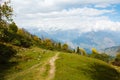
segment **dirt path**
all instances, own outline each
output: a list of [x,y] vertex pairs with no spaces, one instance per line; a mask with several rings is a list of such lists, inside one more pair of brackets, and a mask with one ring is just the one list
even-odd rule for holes
[[[12,76],[7,76],[8,78],[11,77],[10,80],[14,80],[15,78],[19,76],[26,75],[28,73],[32,72],[32,71],[36,72],[36,74],[33,79],[40,80],[50,80],[54,78],[55,74],[55,62],[57,58],[58,60],[58,57],[59,53],[56,53],[55,55],[44,62],[43,63],[39,63],[33,66],[32,67],[25,70],[21,72],[10,75]],[[45,73],[46,69],[46,67],[47,63],[50,67],[50,68],[48,72],[48,74],[45,79],[44,76],[41,76]],[[40,67],[38,66],[43,65]]]
[[48,76],[46,80],[50,80],[54,78],[55,74],[55,62],[57,58],[58,60],[58,57],[59,53],[56,54],[56,55],[52,57],[49,61],[50,68]]

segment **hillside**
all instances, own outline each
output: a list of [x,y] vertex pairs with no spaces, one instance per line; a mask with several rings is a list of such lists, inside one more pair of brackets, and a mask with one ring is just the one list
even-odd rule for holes
[[15,55],[17,56],[12,57],[7,64],[4,64],[0,66],[0,72],[1,70],[0,76],[0,80],[37,80],[35,79],[39,80],[43,80],[45,79],[47,74],[48,74],[49,67],[48,62],[49,64],[49,59],[57,53],[58,52],[53,51],[55,52],[47,50],[38,48],[39,47],[34,47],[32,48],[21,48],[17,54]]
[[56,75],[54,80],[120,80],[120,73],[119,73],[112,67],[104,62],[103,62],[99,60],[94,59],[85,57],[84,56],[80,56],[75,54],[60,54],[59,58],[56,62]]
[[101,50],[108,54],[113,56],[117,56],[115,55],[120,52],[120,46],[112,46],[114,47],[110,47],[103,49],[105,50]]
[[21,51],[17,53],[16,56],[15,56],[8,61],[10,61],[9,64],[3,65],[1,66],[0,71],[1,71],[0,76],[0,80],[36,80],[51,80],[49,79],[58,80],[120,80],[120,73],[117,71],[112,67],[108,64],[104,62],[99,60],[86,57],[75,54],[72,54],[55,51],[51,51],[43,49],[37,47],[33,47],[28,49],[24,48],[19,50]]

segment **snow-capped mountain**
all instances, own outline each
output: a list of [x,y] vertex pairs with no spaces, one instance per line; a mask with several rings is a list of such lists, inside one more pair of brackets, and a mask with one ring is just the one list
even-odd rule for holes
[[38,35],[40,37],[45,37],[50,38],[57,41],[64,42],[68,43],[72,48],[76,48],[77,46],[87,49],[91,49],[93,47],[97,48],[99,50],[114,46],[119,46],[120,44],[120,32],[118,31],[107,31],[105,30],[97,31],[81,32],[79,31],[81,30],[75,29],[63,30],[59,29],[55,28],[57,29],[50,28],[50,30],[35,29],[37,28],[34,29],[30,29],[29,27],[28,31],[32,32],[34,34]]

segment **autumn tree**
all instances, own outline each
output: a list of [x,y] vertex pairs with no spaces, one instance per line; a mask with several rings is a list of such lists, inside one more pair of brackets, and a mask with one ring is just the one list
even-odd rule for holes
[[92,48],[92,54],[99,54],[99,52],[94,48]]
[[32,40],[34,45],[36,45],[40,46],[41,44],[41,38],[37,37],[39,36],[33,35],[32,34],[33,39],[34,40]]
[[67,45],[66,43],[62,45],[62,49],[66,51],[68,50],[68,43]]
[[44,38],[44,44],[43,42],[44,46],[45,47],[48,49],[53,49],[53,43],[50,39],[46,38],[45,40]]
[[111,57],[105,53],[101,53],[99,52],[94,48],[92,48],[92,54],[90,54],[90,57],[98,59],[103,61],[108,62],[110,61]]
[[79,49],[81,55],[86,56],[87,55],[86,51],[82,48]]

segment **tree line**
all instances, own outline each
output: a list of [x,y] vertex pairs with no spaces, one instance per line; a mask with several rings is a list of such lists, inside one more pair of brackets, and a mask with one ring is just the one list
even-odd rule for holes
[[111,56],[105,53],[100,53],[102,52],[97,51],[97,49],[93,48],[91,49],[91,53],[88,54],[85,50],[85,49],[77,47],[75,51],[74,49],[74,53],[84,56],[85,56],[93,58],[98,59],[111,64],[116,66],[120,66],[120,55],[119,51],[116,55],[117,56]]

